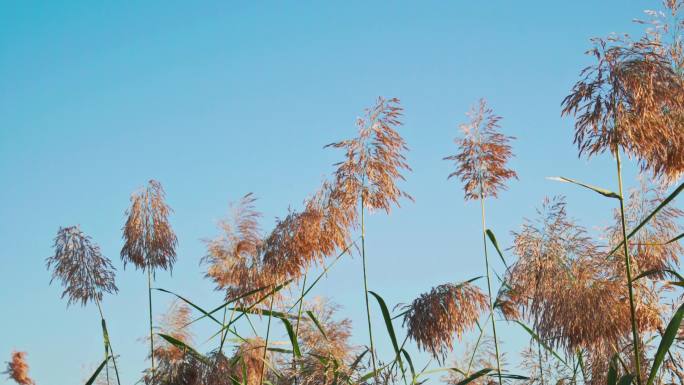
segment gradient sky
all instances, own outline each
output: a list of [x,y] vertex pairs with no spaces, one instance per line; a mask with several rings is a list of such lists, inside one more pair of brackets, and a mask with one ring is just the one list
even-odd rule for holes
[[[560,103],[589,61],[584,54],[590,37],[639,30],[630,20],[659,5],[654,1],[578,1],[322,2],[68,2],[1,1],[0,6],[0,307],[0,361],[5,361],[13,348],[28,351],[32,374],[39,384],[70,384],[85,380],[103,356],[97,309],[92,306],[67,308],[44,265],[59,226],[80,224],[117,266],[118,295],[105,297],[104,307],[124,384],[138,380],[147,350],[140,340],[147,333],[146,277],[120,262],[121,230],[130,193],[153,177],[162,182],[175,213],[171,219],[179,239],[177,263],[172,274],[158,272],[157,286],[178,292],[209,308],[222,298],[202,276],[203,239],[217,235],[216,222],[228,212],[228,204],[248,192],[256,193],[265,231],[290,207],[297,208],[331,171],[342,154],[323,145],[355,134],[355,118],[380,95],[400,98],[406,113],[401,133],[412,148],[407,158],[413,169],[402,186],[416,198],[391,214],[375,213],[367,222],[367,250],[370,288],[382,294],[390,306],[408,301],[438,284],[465,280],[483,273],[478,203],[463,201],[462,185],[446,178],[453,166],[440,159],[455,152],[454,139],[469,107],[483,96],[503,118],[503,131],[517,137],[512,165],[521,177],[496,201],[488,203],[488,223],[504,246],[510,245],[510,235],[547,195],[566,194],[571,215],[592,229],[610,224],[611,204],[598,195],[544,179],[552,174],[573,177],[608,188],[615,188],[614,163],[608,156],[580,160],[572,143],[572,120],[560,117]],[[365,343],[364,312],[360,257],[342,259],[312,294],[331,297],[356,326],[355,343]],[[528,339],[520,328],[500,323],[510,362]],[[373,309],[381,356],[390,360],[389,345],[377,307]],[[209,332],[207,324],[196,329],[198,350],[209,351],[216,343],[203,343]],[[156,314],[163,310],[171,298],[155,293]],[[627,185],[635,185],[634,165],[627,164]],[[277,340],[284,341],[284,330],[276,329]]]

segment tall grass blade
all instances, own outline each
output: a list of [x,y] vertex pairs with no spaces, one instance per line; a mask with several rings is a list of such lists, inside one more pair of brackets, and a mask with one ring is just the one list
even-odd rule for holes
[[372,291],[367,291],[374,296],[378,303],[381,309],[381,311],[385,324],[388,333],[393,347],[395,352],[395,358],[398,362],[399,365],[402,372],[404,371],[400,350],[392,322],[391,316],[384,300],[381,296],[376,293]]
[[510,268],[505,260],[505,259],[494,234],[490,229],[487,229],[486,232],[487,237],[489,238],[494,247],[507,270]]
[[653,362],[647,383],[647,385],[653,385],[657,375],[657,373],[664,360],[665,356],[673,342],[677,336],[684,314],[684,303],[678,309],[669,323],[663,335],[654,358]]
[[209,365],[209,360],[203,355],[193,348],[188,345],[182,341],[171,336],[161,333],[156,334],[185,353],[189,353],[190,354],[205,364]]
[[609,190],[591,185],[569,178],[558,176],[560,177],[547,177],[547,179],[552,180],[569,183],[572,183],[584,187],[600,194],[606,197],[621,200],[620,196],[616,193]]
[[85,384],[86,385],[93,385],[96,380],[99,374],[107,363],[109,359],[111,356],[105,359],[98,367]]
[[326,333],[324,329],[312,311],[306,311],[307,314],[312,321],[325,339],[328,340],[327,334]]

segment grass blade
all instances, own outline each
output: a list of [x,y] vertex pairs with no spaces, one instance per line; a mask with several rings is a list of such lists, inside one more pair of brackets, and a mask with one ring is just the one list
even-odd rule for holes
[[572,183],[591,190],[609,198],[620,199],[619,195],[609,190],[594,186],[572,179],[564,177],[549,177],[546,179],[552,180],[569,183]]
[[171,336],[162,333],[158,333],[159,336],[185,353],[189,353],[202,362],[206,364],[210,364],[209,363],[208,359],[203,355],[185,343]]
[[489,229],[487,229],[486,232],[487,237],[489,238],[494,247],[507,270],[509,270],[509,268],[502,253],[496,238],[493,232]]
[[309,317],[313,322],[317,328],[326,340],[328,340],[328,338],[324,329],[312,311],[306,311],[306,312]]
[[86,385],[93,385],[96,380],[99,374],[107,363],[110,357],[107,357],[98,367],[85,384]]
[[369,291],[370,294],[374,296],[378,303],[380,307],[387,331],[390,337],[391,342],[395,352],[395,358],[398,362],[402,373],[404,370],[400,350],[396,336],[393,326],[391,316],[385,302],[382,297],[373,291]]
[[654,358],[647,384],[648,385],[652,385],[656,379],[657,373],[664,360],[665,356],[676,337],[684,315],[684,303],[678,309],[669,323],[663,335]]

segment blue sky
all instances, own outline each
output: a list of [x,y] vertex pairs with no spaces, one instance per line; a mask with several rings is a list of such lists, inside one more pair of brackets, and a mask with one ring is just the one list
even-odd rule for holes
[[[408,159],[413,171],[402,186],[416,198],[388,216],[377,213],[367,223],[367,248],[370,288],[382,294],[390,305],[408,301],[438,284],[465,280],[483,273],[478,204],[464,203],[461,184],[446,178],[453,166],[440,159],[455,152],[453,141],[469,107],[483,96],[503,118],[503,131],[517,137],[512,164],[520,176],[497,201],[488,202],[488,223],[505,246],[510,245],[510,235],[547,195],[566,194],[571,214],[591,229],[609,224],[611,213],[600,196],[544,179],[552,174],[572,177],[615,189],[614,164],[609,156],[580,160],[572,143],[572,120],[560,117],[560,103],[588,61],[584,54],[590,37],[639,30],[630,20],[659,5],[655,1],[581,0],[566,2],[531,1],[371,2],[201,2],[158,1],[122,3],[4,1],[0,3],[0,272],[0,361],[14,349],[27,350],[36,382],[61,384],[81,382],[103,356],[96,308],[67,307],[44,265],[58,227],[79,224],[115,263],[120,294],[104,298],[104,307],[125,384],[134,383],[145,366],[146,284],[143,274],[121,266],[121,229],[130,193],[153,177],[162,182],[175,213],[171,219],[179,239],[178,260],[172,276],[160,271],[156,285],[179,292],[208,307],[221,301],[197,262],[205,254],[202,239],[217,235],[216,222],[228,212],[228,203],[251,191],[258,195],[266,230],[291,207],[297,208],[331,171],[342,154],[322,146],[355,135],[354,119],[379,96],[400,97],[406,113],[401,133],[411,148]],[[312,294],[331,297],[356,326],[355,342],[365,341],[360,257],[343,259]],[[511,357],[526,341],[523,330],[501,323],[502,335]],[[214,343],[201,344],[210,329],[197,328],[199,350],[211,350]],[[163,310],[170,298],[158,294],[155,310]],[[627,164],[627,185],[634,185],[635,167]],[[388,342],[379,331],[384,356],[389,357]],[[374,325],[379,330],[383,327],[376,307]]]

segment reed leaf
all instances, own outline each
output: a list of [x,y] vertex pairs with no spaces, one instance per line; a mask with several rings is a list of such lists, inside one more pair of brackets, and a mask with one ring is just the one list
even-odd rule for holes
[[654,358],[649,377],[646,385],[652,385],[656,379],[657,373],[665,358],[665,356],[673,342],[677,336],[684,314],[684,304],[682,304],[675,313],[668,325],[663,335]]
[[562,182],[575,184],[584,187],[600,194],[606,197],[620,200],[621,199],[620,195],[616,193],[609,190],[584,183],[573,179],[560,176],[555,177],[549,177],[546,179]]
[[566,360],[564,359],[557,353],[538,336],[533,330],[523,323],[517,320],[513,321],[518,324],[536,341],[563,364],[570,369],[573,368],[568,364]]
[[86,385],[91,385],[95,383],[99,374],[102,370],[109,360],[110,357],[107,357],[98,367],[85,384]]
[[190,354],[197,359],[203,363],[209,365],[210,363],[208,359],[202,354],[182,341],[169,335],[161,333],[157,333],[159,336],[182,351]]
[[490,229],[486,229],[486,234],[489,239],[493,245],[503,263],[508,271],[509,267],[505,259],[494,234]]

